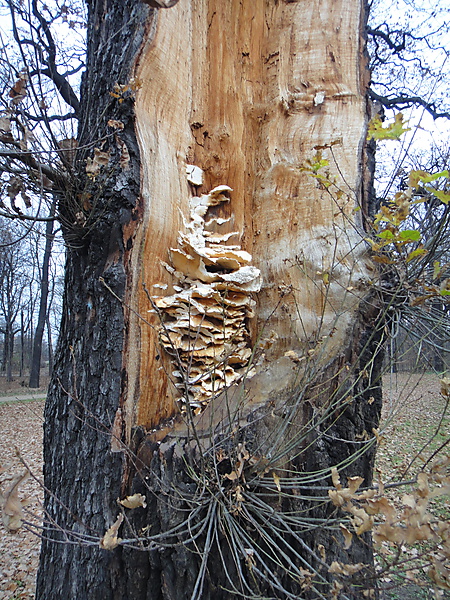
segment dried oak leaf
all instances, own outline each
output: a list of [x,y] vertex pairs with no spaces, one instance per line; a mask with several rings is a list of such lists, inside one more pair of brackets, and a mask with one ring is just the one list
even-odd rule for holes
[[11,121],[9,116],[5,116],[4,115],[0,116],[0,131],[4,132],[5,133],[10,133],[11,131]]
[[121,540],[118,536],[118,531],[124,519],[123,513],[120,513],[117,518],[114,524],[109,528],[101,539],[99,544],[102,549],[108,550],[112,550],[116,548],[119,544]]
[[66,138],[58,141],[58,147],[60,151],[60,155],[64,157],[70,164],[74,163],[76,155],[76,150],[78,145],[78,141],[74,138]]
[[116,142],[116,144],[120,151],[120,167],[124,170],[128,169],[130,161],[130,155],[128,149],[128,148],[125,142],[117,136],[115,136]]
[[329,572],[333,574],[341,574],[346,576],[350,576],[354,574],[362,569],[366,566],[362,563],[352,564],[347,564],[341,563],[337,561],[333,561],[329,568]]
[[450,396],[450,379],[449,377],[445,377],[440,380],[441,388],[441,394],[444,396]]
[[137,493],[130,496],[128,496],[124,499],[118,501],[121,505],[128,509],[132,509],[141,507],[146,508],[147,504],[146,503],[146,497],[139,493]]
[[106,166],[108,164],[110,157],[110,153],[108,152],[102,151],[98,148],[94,148],[94,158],[88,158],[86,166],[86,172],[89,177],[94,178],[98,175],[102,166]]
[[109,121],[108,119],[107,125],[112,128],[115,129],[123,130],[124,128],[124,124],[123,122],[118,120],[110,119]]
[[340,524],[339,526],[344,538],[344,549],[349,549],[352,543],[353,535],[343,524]]
[[14,201],[18,194],[24,190],[23,182],[22,182],[20,178],[13,176],[15,177],[11,177],[8,183],[6,191],[11,201]]
[[362,508],[359,508],[350,503],[348,503],[343,509],[353,515],[351,521],[357,535],[361,535],[367,531],[373,530],[374,521],[374,517],[368,515],[366,511]]
[[443,562],[433,560],[433,565],[429,569],[427,574],[436,586],[442,589],[450,590],[450,568]]
[[3,499],[2,506],[2,517],[5,527],[10,531],[17,531],[22,526],[23,512],[23,505],[18,495],[20,485],[27,479],[29,475],[28,469],[24,474],[15,476],[12,481],[12,482]]
[[20,103],[24,99],[27,94],[27,90],[26,89],[27,85],[28,77],[27,73],[25,71],[21,71],[18,78],[9,92],[9,97],[12,98],[12,103],[16,105]]

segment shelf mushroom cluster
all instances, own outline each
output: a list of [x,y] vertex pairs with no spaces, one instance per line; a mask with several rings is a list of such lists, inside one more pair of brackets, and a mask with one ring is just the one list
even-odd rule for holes
[[194,414],[201,413],[213,397],[245,375],[252,352],[249,343],[247,320],[254,315],[255,300],[251,296],[261,289],[260,270],[251,265],[252,256],[238,245],[226,245],[231,238],[238,236],[238,232],[221,233],[216,230],[231,219],[208,217],[209,208],[229,201],[230,186],[221,185],[204,195],[192,197],[189,202],[190,220],[184,221],[185,233],[180,232],[178,240],[179,247],[170,251],[171,264],[165,267],[178,279],[174,295],[153,297],[154,303],[162,319],[160,338],[162,345],[171,356],[176,368],[173,375],[181,395],[182,410],[186,410],[187,401]]

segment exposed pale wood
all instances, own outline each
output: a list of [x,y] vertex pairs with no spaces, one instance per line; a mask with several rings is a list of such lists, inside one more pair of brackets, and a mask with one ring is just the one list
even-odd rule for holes
[[[136,70],[136,77],[143,83],[136,100],[137,123],[142,155],[143,216],[131,259],[134,279],[129,299],[133,309],[158,327],[158,319],[147,312],[151,307],[143,288],[144,282],[152,295],[161,293],[151,286],[174,281],[160,263],[168,260],[168,249],[177,247],[177,233],[184,230],[181,215],[188,215],[188,200],[193,192],[186,180],[185,163],[199,165],[206,173],[202,193],[221,183],[234,188],[229,205],[219,211],[232,218],[228,230],[240,230],[242,247],[253,255],[253,263],[262,270],[263,288],[258,295],[257,318],[250,324],[254,341],[263,329],[276,331],[279,337],[250,387],[255,400],[264,400],[270,391],[270,382],[282,378],[287,387],[295,373],[290,360],[283,357],[285,350],[307,350],[316,338],[335,330],[324,346],[322,361],[330,360],[343,345],[359,299],[359,291],[369,275],[357,215],[352,212],[360,200],[362,151],[366,118],[365,68],[360,40],[361,10],[359,3],[342,0],[313,0],[308,2],[217,0],[181,0],[171,10],[160,11]],[[127,417],[128,431],[136,423],[151,427],[174,414],[174,391],[165,372],[174,368],[160,350],[156,330],[135,316],[130,325],[129,341]],[[311,178],[299,171],[299,166],[314,154],[314,148],[338,141],[332,150],[323,150],[342,188],[351,198],[342,207]],[[330,272],[330,285],[324,285],[322,272]]]

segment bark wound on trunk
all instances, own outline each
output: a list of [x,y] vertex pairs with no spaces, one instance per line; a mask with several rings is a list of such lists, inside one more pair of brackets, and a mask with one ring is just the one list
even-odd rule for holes
[[[126,366],[129,384],[126,406],[128,437],[135,424],[151,428],[176,414],[176,392],[168,376],[175,367],[161,351],[158,335],[159,318],[149,315],[150,304],[142,283],[154,297],[161,295],[159,284],[168,285],[167,294],[173,293],[174,278],[161,263],[169,261],[168,248],[178,248],[177,238],[189,213],[188,202],[194,193],[185,176],[186,164],[195,164],[205,171],[205,182],[195,193],[205,193],[221,183],[232,187],[231,201],[216,212],[231,220],[220,227],[220,232],[239,231],[241,246],[253,256],[253,264],[262,271],[262,290],[257,295],[257,318],[250,321],[253,342],[273,330],[278,336],[253,380],[248,383],[248,398],[259,404],[293,384],[299,371],[284,352],[293,350],[303,355],[332,331],[320,354],[324,364],[343,350],[369,273],[360,227],[360,217],[353,211],[360,203],[362,149],[365,135],[367,74],[361,44],[361,7],[358,2],[316,1],[306,9],[304,3],[196,0],[159,13],[156,33],[142,54],[135,74],[142,83],[136,102],[137,126],[142,155],[143,219],[132,254],[133,281],[129,300],[134,310],[154,324],[153,328],[130,314],[129,357]],[[316,147],[326,147],[322,151],[343,194],[340,200],[298,167],[314,155]]]
[[[136,100],[136,124],[142,159],[142,220],[136,230],[130,260],[132,279],[127,302],[131,305],[125,367],[129,381],[124,408],[126,436],[143,468],[135,477],[131,469],[131,492],[153,490],[154,500],[135,527],[151,525],[153,532],[170,529],[182,520],[184,508],[168,490],[183,489],[189,496],[193,483],[182,466],[193,451],[189,439],[192,431],[179,416],[178,394],[170,374],[178,365],[163,350],[159,340],[160,316],[152,314],[148,296],[171,296],[179,283],[163,264],[170,263],[169,250],[180,248],[179,234],[186,234],[190,199],[223,184],[231,187],[230,202],[216,208],[216,216],[229,220],[215,230],[223,234],[238,230],[238,239],[230,240],[252,255],[252,264],[261,271],[262,287],[256,295],[256,317],[247,321],[252,344],[271,338],[254,357],[255,376],[214,399],[200,416],[194,418],[197,440],[206,455],[216,439],[233,437],[230,445],[242,442],[264,462],[269,455],[279,453],[278,469],[322,470],[346,460],[377,424],[381,401],[378,383],[381,333],[377,331],[378,305],[375,297],[363,301],[373,271],[365,249],[362,219],[363,157],[367,111],[365,94],[368,81],[364,52],[362,3],[339,0],[316,0],[308,5],[298,2],[193,0],[159,13],[154,37],[144,48],[135,72],[142,85]],[[191,598],[200,563],[183,548],[147,557],[134,555],[144,573],[149,569],[164,598]],[[346,554],[325,530],[302,537],[317,556],[321,543],[329,560],[372,562],[369,540],[356,541]],[[354,402],[313,429],[301,445],[313,444],[308,452],[300,451],[298,461],[287,453],[287,445],[307,421],[320,423],[320,412],[333,401],[344,400],[348,391]],[[330,180],[335,177],[336,187],[328,188],[299,168],[319,150],[329,162]],[[221,568],[206,576],[201,598],[229,598],[229,581]],[[370,485],[373,450],[354,461],[347,474],[362,474]],[[186,165],[196,165],[205,172],[203,185],[194,189],[186,179]],[[308,503],[291,499],[274,509],[294,511],[308,510]],[[233,560],[225,543],[214,555],[233,572]],[[181,510],[168,510],[157,498],[168,494]],[[292,593],[304,593],[280,571],[279,578]],[[145,596],[150,579],[132,588],[136,598]],[[326,519],[330,508],[324,505],[310,514]],[[258,593],[274,593],[263,582]],[[237,424],[245,426],[241,433],[230,435]],[[369,360],[371,375],[360,375]],[[330,485],[325,477],[317,484]],[[150,326],[135,315],[145,316]]]

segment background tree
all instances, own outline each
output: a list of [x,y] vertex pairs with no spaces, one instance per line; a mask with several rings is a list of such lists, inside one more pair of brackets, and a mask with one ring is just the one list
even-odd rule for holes
[[[52,219],[48,219],[45,228],[45,244],[40,272],[40,277],[39,296],[40,300],[38,317],[35,331],[31,361],[29,388],[38,388],[40,381],[40,372],[42,352],[42,342],[46,324],[48,331],[51,331],[48,316],[49,309],[48,305],[50,284],[49,280],[50,264],[53,243],[55,238],[54,223]],[[56,211],[56,196],[48,216],[53,217]],[[49,343],[49,352],[52,345]]]
[[6,381],[12,381],[13,375],[13,361],[15,337],[21,330],[19,319],[21,313],[26,307],[29,301],[27,290],[32,272],[32,266],[29,261],[29,255],[27,251],[27,245],[21,237],[17,239],[11,227],[7,226],[5,222],[1,220],[0,225],[0,312],[2,325],[0,330],[4,337],[3,348],[2,367],[6,374]]
[[[48,276],[55,229],[54,222],[59,200],[70,185],[70,165],[72,158],[77,104],[78,100],[71,86],[72,79],[77,86],[84,50],[83,36],[78,36],[78,29],[82,26],[83,12],[81,4],[67,3],[59,7],[55,4],[51,9],[36,2],[26,7],[20,3],[6,2],[7,12],[3,14],[4,23],[11,22],[4,34],[9,40],[2,49],[0,76],[3,89],[2,98],[3,108],[0,115],[0,171],[4,187],[1,206],[3,217],[25,223],[31,234],[34,229],[39,240],[42,221],[46,226],[46,244],[37,243],[39,268],[38,315],[36,321],[36,332],[32,331],[33,353],[30,380],[30,387],[38,387],[44,329],[48,313]],[[71,31],[70,45],[61,43],[61,38],[66,38]],[[67,112],[67,104],[74,107],[72,112]],[[31,315],[30,325],[33,330],[33,319]]]
[[438,2],[399,0],[387,3],[382,0],[371,0],[370,5],[370,15],[367,29],[368,37],[368,44],[371,60],[372,81],[369,93],[370,97],[387,109],[404,110],[409,107],[422,108],[434,118],[448,119],[450,115],[448,95],[449,80],[448,75],[448,64],[450,49],[448,43],[449,35],[448,8],[445,2]]
[[[444,199],[448,191],[448,178],[441,176],[435,180],[434,189],[427,185],[419,185],[416,194],[416,203],[408,215],[406,226],[420,231],[421,235],[419,246],[430,255],[428,259],[425,255],[418,265],[410,265],[408,278],[422,280],[427,283],[421,290],[417,303],[426,296],[426,291],[431,292],[435,286],[441,292],[435,295],[430,302],[422,307],[416,306],[405,306],[398,316],[398,324],[401,329],[402,341],[399,353],[409,353],[408,361],[414,360],[416,367],[427,369],[431,368],[440,373],[447,371],[449,362],[447,341],[448,303],[445,288],[449,274],[450,258],[446,241],[449,235],[450,207],[432,192],[434,191]],[[411,150],[402,163],[402,167],[390,181],[390,185],[397,193],[407,188],[411,173],[447,173],[449,168],[448,149],[444,146],[431,146],[426,149]]]

